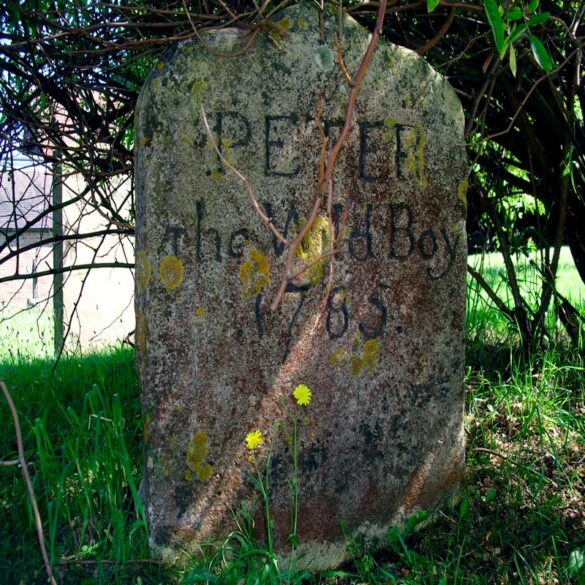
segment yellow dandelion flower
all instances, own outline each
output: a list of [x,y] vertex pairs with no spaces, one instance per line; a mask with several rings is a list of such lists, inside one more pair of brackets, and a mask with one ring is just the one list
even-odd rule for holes
[[312,393],[308,386],[304,384],[300,384],[293,390],[293,395],[297,402],[298,406],[305,406],[309,405],[311,401]]
[[246,446],[248,450],[254,450],[258,447],[263,443],[262,432],[259,430],[254,430],[246,435]]

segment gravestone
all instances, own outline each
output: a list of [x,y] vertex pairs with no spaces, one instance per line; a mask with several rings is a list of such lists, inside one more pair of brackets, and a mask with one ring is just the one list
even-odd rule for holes
[[[299,466],[298,563],[313,569],[335,566],[347,556],[345,535],[352,534],[375,547],[381,545],[388,524],[398,524],[417,510],[432,508],[454,494],[464,475],[463,394],[466,231],[466,166],[461,105],[449,83],[416,54],[381,40],[359,92],[351,132],[335,166],[331,215],[323,208],[297,254],[295,270],[310,264],[289,286],[278,309],[269,310],[283,273],[288,251],[255,213],[243,182],[221,164],[203,125],[202,106],[223,155],[247,178],[260,207],[289,240],[307,221],[315,197],[323,142],[316,117],[332,143],[341,133],[350,89],[335,61],[338,17],[326,13],[322,39],[318,10],[308,5],[283,10],[249,44],[251,33],[232,28],[205,33],[204,42],[182,42],[151,72],[139,99],[136,128],[136,270],[137,354],[145,415],[144,434],[147,456],[144,492],[152,544],[163,555],[177,550],[196,551],[199,543],[223,536],[234,527],[232,512],[256,496],[248,478],[253,471],[244,437],[259,429],[265,440],[254,456],[261,467],[270,455],[270,493],[275,546],[284,556],[288,550],[291,493],[290,413],[296,409],[291,393],[300,382],[312,389],[312,402],[300,412],[297,446]],[[356,72],[371,37],[353,19],[344,17],[342,47],[347,70]],[[340,243],[334,257],[332,292],[324,303],[330,265],[320,256],[329,252],[332,230]]]

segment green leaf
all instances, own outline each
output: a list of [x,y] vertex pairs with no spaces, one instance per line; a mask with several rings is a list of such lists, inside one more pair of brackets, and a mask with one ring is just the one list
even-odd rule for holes
[[538,8],[539,2],[539,0],[531,0],[528,5],[528,12],[533,12]]
[[418,525],[425,521],[428,517],[428,513],[424,510],[419,510],[408,517],[408,518],[403,529],[403,534],[406,536],[410,535]]
[[486,493],[485,499],[487,503],[488,503],[494,500],[497,494],[497,492],[495,488],[489,488]]
[[510,69],[514,77],[518,76],[517,75],[517,67],[516,54],[516,50],[514,46],[510,47],[509,57],[509,61]]
[[198,583],[214,583],[218,581],[218,576],[208,571],[204,566],[200,566],[184,575],[181,585],[194,585]]
[[119,395],[117,393],[112,396],[112,418],[116,424],[119,424],[122,419],[122,411],[120,399]]
[[530,39],[531,48],[534,56],[538,64],[541,68],[547,72],[551,71],[553,67],[552,61],[550,56],[548,52],[542,43],[538,38],[531,34]]
[[492,30],[496,47],[501,57],[505,50],[504,35],[505,28],[499,9],[498,3],[494,0],[484,0],[484,5],[488,21]]
[[387,541],[390,547],[396,552],[401,552],[401,546],[402,539],[399,530],[394,526],[389,526],[387,533]]
[[567,566],[567,571],[570,577],[575,578],[579,576],[579,574],[583,572],[585,575],[585,549],[576,549],[570,553]]
[[427,9],[429,13],[433,12],[435,8],[439,5],[441,0],[427,0]]
[[513,7],[506,15],[506,21],[509,22],[519,20],[523,18],[524,14],[521,8],[519,7]]
[[509,36],[506,38],[505,43],[506,46],[511,45],[522,36],[527,29],[527,25],[523,23],[514,27],[511,32]]
[[547,21],[550,17],[550,13],[548,12],[542,12],[542,13],[532,16],[529,20],[527,24],[529,26],[536,26],[542,24]]
[[466,497],[462,499],[459,510],[459,519],[463,519],[468,515],[470,506],[470,501],[468,497]]

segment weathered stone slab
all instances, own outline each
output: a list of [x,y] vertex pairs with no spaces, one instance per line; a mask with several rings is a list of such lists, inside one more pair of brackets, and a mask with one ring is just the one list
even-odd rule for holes
[[[137,230],[136,335],[148,450],[145,493],[153,545],[195,551],[198,542],[223,535],[233,526],[230,510],[255,495],[245,475],[251,471],[243,438],[255,428],[273,439],[262,447],[272,452],[271,494],[277,548],[285,552],[289,526],[291,460],[284,436],[273,428],[291,411],[293,387],[304,382],[314,394],[299,433],[300,496],[299,533],[304,564],[314,568],[336,565],[346,554],[341,529],[377,541],[387,527],[419,509],[433,507],[456,490],[464,472],[463,415],[463,364],[466,240],[464,227],[466,174],[462,108],[451,86],[416,54],[381,40],[359,94],[351,133],[334,170],[334,230],[343,230],[343,245],[335,259],[334,292],[322,311],[327,265],[316,263],[296,280],[276,313],[269,310],[283,271],[287,253],[254,212],[241,181],[224,169],[210,145],[201,120],[202,104],[223,152],[248,179],[263,209],[290,239],[309,215],[316,190],[321,139],[314,119],[320,97],[324,95],[323,128],[333,140],[340,134],[349,90],[334,61],[336,15],[325,18],[325,44],[320,39],[317,9],[298,6],[280,13],[274,20],[287,37],[273,31],[259,34],[251,49],[235,59],[212,55],[196,42],[182,44],[150,75],[138,103],[136,139]],[[356,72],[369,40],[368,32],[346,17],[344,29],[344,57],[349,71]],[[328,251],[328,222],[324,208],[310,237],[299,254],[299,266]],[[214,53],[238,51],[248,41],[242,31],[226,29],[205,36]]]

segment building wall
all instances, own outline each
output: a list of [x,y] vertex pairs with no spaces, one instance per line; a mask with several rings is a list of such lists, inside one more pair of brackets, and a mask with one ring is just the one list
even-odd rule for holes
[[[90,270],[75,271],[65,274],[63,293],[65,331],[71,325],[66,345],[67,349],[87,351],[121,343],[134,329],[134,279],[133,270],[126,268],[98,268]],[[112,235],[105,237],[94,237],[64,248],[64,265],[102,263],[134,263],[133,240],[125,236]],[[81,234],[105,230],[108,226],[108,221],[85,200],[64,208],[63,224],[65,233],[72,232]],[[83,187],[80,177],[70,177],[64,182],[63,201],[73,196]],[[128,189],[123,183],[116,188],[115,199],[120,203],[127,199]]]
[[[36,279],[16,280],[0,283],[0,307],[17,310],[34,305],[51,296],[52,284],[52,276],[47,276]],[[40,270],[49,270],[52,266],[52,245],[32,249],[25,252],[21,252],[18,256],[4,262],[0,263],[0,278],[11,276],[17,273],[30,274],[35,266]],[[39,231],[29,231],[19,238],[18,247],[22,248],[38,242],[41,235]],[[0,232],[0,245],[5,244],[6,236]],[[16,250],[16,244],[11,247]],[[46,238],[48,233],[42,235]]]
[[[0,175],[0,278],[10,277],[17,274],[31,274],[35,268],[39,271],[48,270],[52,267],[52,244],[41,246],[26,251],[22,250],[52,236],[52,219],[50,214],[45,214],[51,199],[52,174],[48,167],[28,158],[12,159],[3,165]],[[53,279],[49,276],[38,279],[28,279],[8,281],[0,284],[0,307],[7,312],[13,312],[35,304],[50,296]],[[4,247],[8,239],[12,238],[16,232],[32,224],[33,225],[17,239],[12,240]],[[18,256],[11,257],[16,251],[20,251]]]
[[[67,338],[66,349],[85,352],[105,346],[118,344],[134,330],[134,313],[133,300],[134,284],[133,271],[128,268],[100,268],[92,270],[78,270],[63,273],[63,325]],[[42,229],[30,230],[0,253],[0,278],[20,273],[29,274],[34,270],[43,271],[53,268],[53,243],[24,252],[6,261],[8,253],[53,236],[53,213],[43,214],[54,199],[53,169],[31,162],[27,166],[0,174],[0,248],[15,228],[22,228],[42,215],[34,226]],[[63,243],[63,266],[116,262],[132,264],[134,258],[133,241],[126,236],[113,235],[104,238],[94,237],[76,242],[72,240]],[[8,314],[39,303],[51,309],[53,304],[54,279],[51,275],[42,278],[8,281],[0,284],[0,310]],[[62,231],[63,235],[78,235],[112,228],[94,204],[99,199],[90,193],[81,200],[63,208]],[[61,199],[65,203],[80,194],[85,185],[79,175],[68,175],[65,168]],[[126,215],[130,188],[120,181],[112,186],[114,203],[119,206],[122,215]]]

